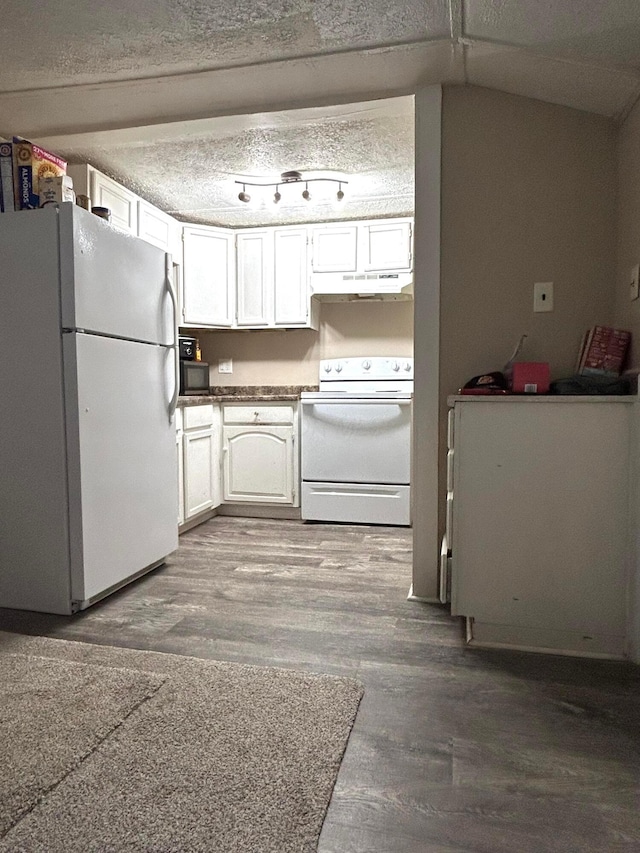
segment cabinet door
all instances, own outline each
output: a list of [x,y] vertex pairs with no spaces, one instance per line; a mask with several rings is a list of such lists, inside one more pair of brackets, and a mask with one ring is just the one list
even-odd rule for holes
[[307,228],[299,229],[275,229],[274,234],[274,318],[276,326],[306,325],[308,321],[310,298],[310,290],[307,259]]
[[233,258],[233,234],[223,229],[189,226],[184,228],[183,299],[184,322],[191,325],[206,326],[230,327],[233,323],[234,309],[235,272]]
[[355,272],[357,268],[357,241],[358,225],[345,225],[319,226],[312,229],[313,252],[312,257],[312,272]]
[[273,232],[269,230],[243,232],[237,236],[237,325],[245,327],[264,327],[272,324],[273,306]]
[[179,430],[176,434],[176,446],[178,465],[178,525],[182,524],[185,519],[184,467],[183,460],[183,435]]
[[92,190],[91,195],[91,206],[101,206],[111,209],[111,223],[123,231],[138,236],[138,197],[124,187],[99,172],[93,171],[91,177]]
[[214,437],[211,429],[188,432],[184,433],[184,488],[185,520],[214,506],[214,492],[213,473],[216,455],[214,445]]
[[386,222],[364,225],[362,229],[363,247],[363,271],[400,270],[411,270],[411,227],[410,222]]
[[223,427],[223,472],[224,500],[232,502],[277,503],[292,505],[294,500],[293,432],[291,427]]
[[145,201],[141,200],[138,203],[138,237],[168,252],[173,252],[172,230],[175,220]]

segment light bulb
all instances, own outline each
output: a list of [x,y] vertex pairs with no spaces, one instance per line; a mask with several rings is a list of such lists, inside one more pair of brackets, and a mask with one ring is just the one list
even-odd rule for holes
[[311,198],[311,196],[308,189],[308,184],[305,184],[305,189],[302,194],[302,196],[305,201],[309,201]]
[[246,193],[246,187],[243,183],[243,190],[239,193],[238,198],[239,200],[243,202],[248,203],[252,200],[250,195]]
[[276,190],[276,191],[274,195],[274,202],[275,204],[279,203],[281,199],[281,195],[279,191],[279,187],[277,185]]
[[341,188],[341,183],[339,183],[339,189],[336,195],[338,203],[339,202],[341,202],[344,198],[344,193]]

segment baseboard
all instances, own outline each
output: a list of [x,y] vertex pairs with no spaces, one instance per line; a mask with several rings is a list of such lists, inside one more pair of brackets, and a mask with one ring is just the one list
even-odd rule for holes
[[468,648],[489,649],[501,649],[555,655],[611,660],[626,660],[625,641],[623,637],[603,635],[588,635],[575,631],[562,631],[480,622],[476,618],[466,617]]
[[407,598],[408,601],[412,601],[432,604],[436,604],[441,605],[442,603],[439,598],[429,597],[425,597],[417,596],[413,594],[413,584],[411,584]]
[[300,508],[285,506],[262,504],[233,504],[227,503],[220,505],[217,509],[217,514],[221,516],[292,520],[301,520],[301,515]]
[[209,509],[189,519],[178,527],[178,531],[179,535],[186,532],[191,529],[208,520],[218,514],[217,509]]

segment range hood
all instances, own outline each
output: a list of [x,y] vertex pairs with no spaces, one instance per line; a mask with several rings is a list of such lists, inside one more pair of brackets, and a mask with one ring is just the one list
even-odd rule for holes
[[409,272],[391,273],[380,272],[380,273],[355,273],[350,274],[322,273],[311,274],[311,286],[312,296],[320,301],[330,302],[366,300],[371,301],[398,301],[411,300],[413,296],[413,273]]

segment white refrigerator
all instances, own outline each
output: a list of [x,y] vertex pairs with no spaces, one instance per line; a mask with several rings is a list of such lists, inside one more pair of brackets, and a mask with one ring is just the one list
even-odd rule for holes
[[170,256],[137,238],[123,234],[102,219],[70,203],[40,209],[0,215],[0,264],[2,428],[0,447],[2,502],[0,513],[0,607],[69,614],[86,607],[158,565],[177,547],[178,488],[174,414],[177,397],[176,305]]

